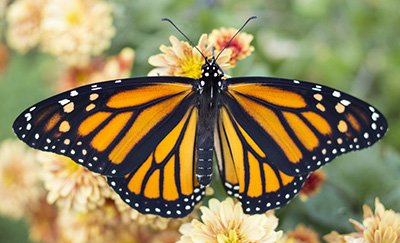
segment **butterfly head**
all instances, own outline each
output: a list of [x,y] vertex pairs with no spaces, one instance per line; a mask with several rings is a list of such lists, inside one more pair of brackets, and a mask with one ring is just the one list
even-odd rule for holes
[[222,79],[224,75],[224,73],[220,67],[217,63],[215,57],[213,57],[210,59],[206,58],[205,60],[205,64],[203,65],[201,70],[202,72],[202,80],[209,80],[218,81]]

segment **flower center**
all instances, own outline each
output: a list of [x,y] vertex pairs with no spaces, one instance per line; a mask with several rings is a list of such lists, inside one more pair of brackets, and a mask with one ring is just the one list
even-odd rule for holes
[[184,60],[181,66],[182,72],[181,76],[197,79],[201,78],[201,70],[202,62],[193,58],[189,58],[185,60]]

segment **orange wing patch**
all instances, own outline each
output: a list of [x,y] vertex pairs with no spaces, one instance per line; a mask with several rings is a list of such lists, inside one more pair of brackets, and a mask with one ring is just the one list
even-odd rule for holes
[[[257,98],[278,106],[296,108],[303,108],[307,106],[307,104],[301,95],[288,91],[283,90],[278,88],[266,86],[259,84],[248,84],[243,83],[239,84],[233,84],[229,86],[229,90],[239,93]],[[237,97],[237,95],[234,96]]]
[[137,88],[132,90],[124,91],[114,95],[107,101],[107,106],[111,108],[123,108],[132,107],[140,105],[147,104],[148,102],[178,94],[182,93],[186,94],[191,91],[193,85],[187,84],[181,84],[175,83],[177,84],[159,84]]

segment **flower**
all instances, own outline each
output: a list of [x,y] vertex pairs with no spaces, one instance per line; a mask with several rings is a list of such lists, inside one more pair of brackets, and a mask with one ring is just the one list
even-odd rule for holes
[[1,42],[0,43],[0,75],[7,67],[9,62],[9,58],[10,56],[9,51],[5,45]]
[[[252,40],[253,36],[244,32],[240,32],[229,44],[227,48],[232,51],[231,58],[229,63],[234,66],[238,60],[240,60],[250,55],[254,51],[254,47],[249,45]],[[221,51],[228,43],[237,32],[239,30],[232,28],[225,28],[223,27],[219,29],[214,29],[211,33],[208,40],[209,45],[214,46],[217,51]]]
[[2,200],[0,200],[0,213],[15,219],[21,218],[25,213],[28,207],[39,198],[40,194],[39,179],[39,167],[35,159],[35,155],[37,152],[27,148],[22,142],[11,139],[7,139],[2,142],[0,146],[0,193]]
[[326,178],[326,173],[321,169],[319,169],[310,174],[310,175],[306,180],[302,188],[299,193],[299,196],[302,201],[306,201],[310,195],[311,196],[312,196],[319,192],[320,188],[320,187],[324,182]]
[[391,210],[385,210],[384,206],[380,202],[377,197],[375,200],[375,213],[373,213],[370,207],[366,205],[363,206],[364,218],[362,223],[356,221],[352,219],[349,220],[353,225],[357,231],[353,233],[341,235],[335,231],[323,237],[325,241],[333,243],[350,242],[358,242],[362,243],[367,242],[400,242],[400,213],[397,213]]
[[57,208],[52,205],[49,205],[46,200],[46,194],[42,193],[39,199],[35,202],[33,202],[26,214],[26,218],[29,224],[29,237],[32,241],[37,242],[57,242],[58,234],[59,230],[59,226],[57,222],[58,213]]
[[[163,53],[151,56],[148,61],[152,65],[157,67],[149,72],[148,76],[177,76],[188,77],[196,79],[202,77],[201,68],[204,63],[204,59],[199,51],[193,47],[190,46],[188,42],[180,41],[174,36],[170,36],[170,42],[172,43],[172,47],[168,47],[164,45],[161,45],[160,49]],[[200,38],[197,48],[208,58],[212,58],[212,46],[206,46],[207,40],[207,35],[203,34]],[[228,63],[232,51],[224,51],[217,60],[220,67],[225,70],[231,67]],[[214,54],[218,56],[218,53]]]
[[147,242],[147,239],[152,238],[150,232],[144,228],[142,228],[133,220],[126,221],[127,217],[121,214],[117,208],[113,200],[107,199],[101,207],[97,207],[87,212],[74,212],[67,209],[61,209],[58,219],[58,223],[60,226],[60,242],[74,242],[78,243],[93,242]]
[[319,236],[313,229],[305,227],[304,225],[300,224],[294,230],[290,231],[289,231],[277,242],[282,243],[320,243]]
[[262,214],[249,216],[244,213],[240,203],[235,204],[231,198],[227,198],[224,202],[220,202],[216,199],[209,199],[209,208],[202,206],[200,209],[202,213],[202,222],[195,219],[190,223],[184,224],[180,227],[180,232],[183,234],[179,242],[181,243],[194,242],[216,242],[220,243],[225,242],[274,242],[279,239],[282,235],[281,231],[278,232],[274,231],[278,224],[278,219],[272,214]]
[[63,91],[77,87],[83,85],[91,83],[103,81],[103,80],[120,79],[129,77],[131,69],[133,65],[134,57],[135,55],[133,49],[129,48],[125,48],[116,56],[110,57],[106,60],[100,57],[95,59],[91,61],[88,65],[80,67],[73,66],[68,68],[63,75],[60,80],[60,90]]
[[60,208],[71,209],[77,212],[85,213],[98,207],[104,205],[106,198],[110,198],[113,193],[112,189],[107,184],[106,180],[103,176],[96,174],[77,164],[70,159],[66,157],[48,153],[40,153],[39,160],[43,165],[43,169],[44,187],[48,190],[47,201],[51,204],[57,201],[57,204]]
[[112,24],[112,12],[113,8],[111,4],[100,0],[72,0],[68,1],[60,0],[49,0],[42,10],[41,33],[41,44],[44,51],[60,58],[70,65],[79,66],[88,64],[91,56],[97,56],[110,46],[110,40],[115,34],[115,29]]
[[39,43],[41,32],[40,26],[42,17],[42,9],[47,1],[48,0],[17,0],[10,5],[6,13],[6,17],[9,26],[7,32],[7,41],[9,46],[17,51],[21,53],[25,53],[29,50],[34,47]]

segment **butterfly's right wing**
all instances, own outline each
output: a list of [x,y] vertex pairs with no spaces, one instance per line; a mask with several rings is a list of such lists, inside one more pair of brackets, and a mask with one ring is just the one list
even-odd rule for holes
[[267,210],[283,206],[289,202],[300,190],[304,182],[308,175],[292,176],[286,175],[274,165],[256,143],[240,125],[235,119],[225,106],[221,106],[215,131],[215,149],[217,157],[219,173],[224,187],[228,194],[237,198],[241,201],[245,213],[254,214],[264,213]]

